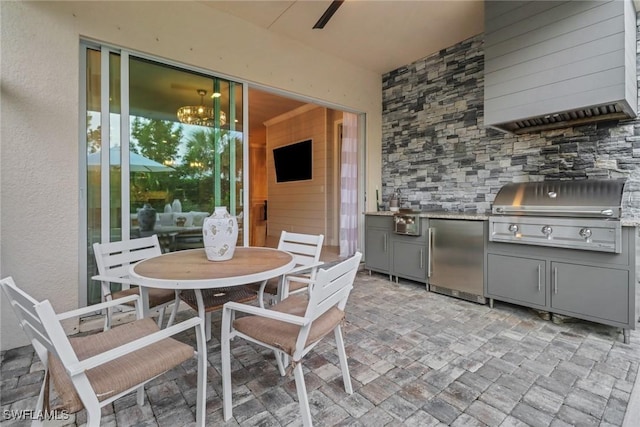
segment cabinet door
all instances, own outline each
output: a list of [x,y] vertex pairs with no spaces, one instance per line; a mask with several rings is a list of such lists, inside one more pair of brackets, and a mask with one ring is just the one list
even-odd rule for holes
[[628,324],[630,315],[629,310],[629,271],[582,265],[552,262],[551,293],[551,306],[556,309],[600,319]]
[[489,297],[504,298],[512,302],[530,306],[544,307],[546,303],[545,291],[546,263],[542,260],[490,254],[487,257],[487,286]]
[[387,273],[389,271],[390,261],[389,234],[387,230],[376,228],[367,228],[365,236],[365,264],[366,268]]
[[393,239],[393,262],[392,275],[415,280],[426,283],[426,262],[427,258],[426,253],[427,250],[426,245],[398,241]]

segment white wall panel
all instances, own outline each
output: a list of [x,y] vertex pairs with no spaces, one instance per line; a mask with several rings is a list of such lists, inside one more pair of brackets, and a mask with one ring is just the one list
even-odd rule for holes
[[[14,276],[17,283],[37,298],[49,298],[58,311],[79,306],[79,254],[87,249],[79,246],[79,178],[80,137],[79,113],[80,38],[89,38],[282,90],[367,113],[367,190],[373,195],[381,173],[381,75],[279,36],[198,2],[4,2],[0,3],[0,26],[2,93],[0,104],[2,123],[0,134],[2,157],[0,161],[2,209],[0,213],[0,276]],[[3,297],[2,298],[0,347],[3,351],[27,343]],[[373,209],[374,201],[370,197],[368,209]]]

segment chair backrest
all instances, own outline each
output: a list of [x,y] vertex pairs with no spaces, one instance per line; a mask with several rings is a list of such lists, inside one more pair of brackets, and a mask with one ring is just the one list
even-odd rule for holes
[[61,324],[48,300],[39,302],[16,286],[12,277],[0,280],[0,286],[7,297],[20,325],[32,344],[43,364],[47,365],[47,352],[51,352],[64,362],[73,363],[78,361]]
[[120,278],[129,276],[129,266],[139,261],[162,254],[161,249],[157,235],[152,236],[124,241],[103,243],[94,243],[93,247],[98,271],[100,275]]
[[[297,266],[305,266],[315,264],[319,262],[323,244],[324,235],[315,235],[295,233],[282,231],[278,246],[278,250],[283,250],[291,253],[294,257]],[[316,270],[311,271],[311,279],[315,279]]]
[[327,311],[336,305],[340,310],[344,311],[348,297],[352,289],[362,255],[360,252],[356,252],[353,256],[338,264],[327,269],[319,269],[314,283],[309,288],[309,300],[306,312],[305,317],[315,320]]

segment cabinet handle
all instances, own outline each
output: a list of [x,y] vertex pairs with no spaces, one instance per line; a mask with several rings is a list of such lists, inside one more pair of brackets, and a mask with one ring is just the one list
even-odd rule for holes
[[537,267],[538,277],[538,292],[542,291],[541,290],[541,266],[539,263]]
[[428,228],[428,253],[427,268],[428,272],[427,276],[429,279],[432,275],[432,251],[433,253],[432,246],[432,228]]
[[557,294],[558,292],[558,274],[557,267],[554,267],[554,293]]
[[383,237],[384,238],[383,241],[384,252],[387,252],[387,234],[384,234]]
[[424,265],[423,264],[423,250],[421,247],[420,252],[420,258],[419,263],[420,269],[423,269]]

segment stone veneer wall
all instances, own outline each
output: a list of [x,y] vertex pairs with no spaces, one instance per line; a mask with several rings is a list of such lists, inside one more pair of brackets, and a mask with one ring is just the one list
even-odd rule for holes
[[423,59],[383,75],[382,164],[382,201],[387,202],[395,188],[400,190],[402,206],[417,209],[441,209],[465,212],[488,213],[497,192],[505,183],[554,179],[627,178],[623,204],[624,216],[640,217],[640,119],[595,124],[516,136],[485,128],[483,124],[484,109],[483,102],[484,68],[483,35],[481,34]]

